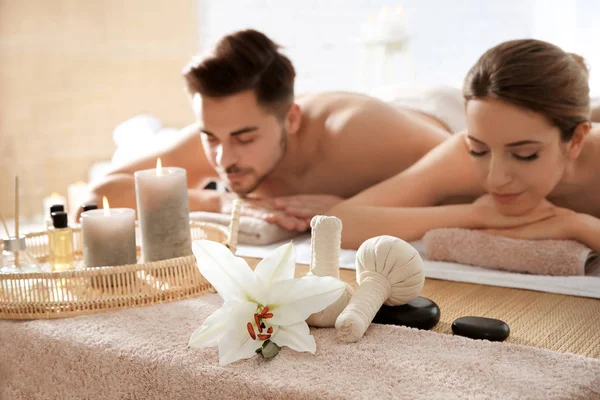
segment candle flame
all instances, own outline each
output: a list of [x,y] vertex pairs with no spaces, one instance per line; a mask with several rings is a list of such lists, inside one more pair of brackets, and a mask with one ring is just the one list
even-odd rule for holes
[[103,196],[103,207],[105,217],[110,215],[110,209],[108,200],[106,196]]
[[51,197],[55,198],[60,197],[62,196],[58,193],[57,192],[53,192],[51,195]]
[[158,158],[157,159],[156,169],[157,171],[157,176],[162,176],[162,165],[160,157]]

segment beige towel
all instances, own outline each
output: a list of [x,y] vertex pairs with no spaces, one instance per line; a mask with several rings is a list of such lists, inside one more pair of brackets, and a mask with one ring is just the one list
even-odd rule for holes
[[588,266],[588,275],[597,273],[593,269],[597,268],[596,258],[591,249],[577,242],[569,240],[521,240],[491,235],[480,231],[454,228],[445,228],[429,231],[423,238],[426,258],[433,261],[447,261],[490,268],[530,274],[562,276],[585,275]]
[[[277,242],[290,239],[300,234],[299,232],[286,230],[275,224],[267,222],[261,219],[245,216],[241,216],[239,225],[238,244],[254,245],[258,246],[271,244]],[[229,225],[231,217],[227,214],[223,214],[206,212],[191,212],[190,219],[196,221],[209,222],[225,226]]]
[[187,347],[190,335],[223,301],[216,295],[208,295],[197,299],[60,320],[18,321],[0,321],[0,398],[9,400],[80,399],[170,399],[291,399],[600,399],[600,360],[508,343],[496,343],[394,326],[372,325],[361,340],[352,344],[339,343],[334,329],[311,329],[317,345],[316,354],[300,353],[284,348],[274,359],[266,361],[257,357],[220,367],[217,348],[197,349]]

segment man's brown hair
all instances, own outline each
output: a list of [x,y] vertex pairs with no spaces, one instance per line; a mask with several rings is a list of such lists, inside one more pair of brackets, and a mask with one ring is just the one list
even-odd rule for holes
[[531,39],[521,39],[502,43],[485,52],[467,74],[463,88],[463,94],[466,101],[473,99],[495,98],[525,109],[544,115],[552,124],[560,129],[562,140],[567,141],[571,139],[577,126],[583,122],[589,121],[590,114],[589,77],[587,68],[582,57],[565,51],[554,45],[543,41]]
[[193,60],[183,71],[188,91],[192,94],[198,93],[203,96],[212,97],[225,97],[248,90],[254,91],[259,105],[283,119],[289,107],[293,103],[295,71],[290,59],[278,51],[281,47],[262,33],[255,30],[244,30],[233,33],[222,38],[215,47],[211,55],[202,59]]

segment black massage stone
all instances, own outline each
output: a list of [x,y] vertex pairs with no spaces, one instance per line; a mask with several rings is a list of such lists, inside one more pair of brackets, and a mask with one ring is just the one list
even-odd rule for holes
[[421,297],[417,297],[405,305],[393,306],[382,305],[372,322],[380,324],[398,325],[427,330],[432,328],[440,321],[440,309],[436,303],[428,299]]
[[505,322],[500,320],[482,317],[469,316],[456,319],[452,324],[452,330],[454,334],[476,339],[483,339],[491,341],[503,341],[509,336],[510,332],[509,326]]

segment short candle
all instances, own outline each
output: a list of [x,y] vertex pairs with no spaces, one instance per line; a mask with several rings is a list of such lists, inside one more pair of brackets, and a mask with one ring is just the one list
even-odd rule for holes
[[105,196],[103,200],[104,208],[86,211],[81,214],[81,226],[83,237],[83,243],[84,263],[86,267],[97,267],[136,264],[137,252],[135,238],[135,210],[127,208],[115,208],[111,209]]

